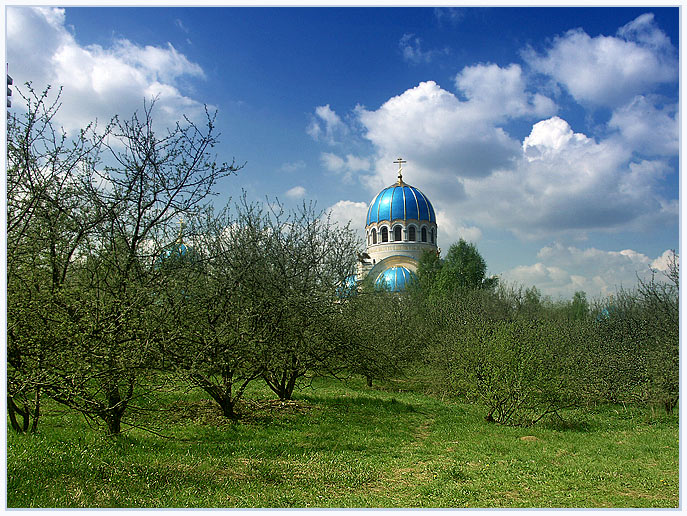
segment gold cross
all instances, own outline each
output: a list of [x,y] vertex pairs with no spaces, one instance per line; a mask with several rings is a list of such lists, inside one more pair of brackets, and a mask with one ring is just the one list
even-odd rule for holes
[[407,163],[408,162],[399,157],[394,163],[398,163],[399,167],[398,172],[398,177],[399,183],[402,183],[402,165],[403,163]]

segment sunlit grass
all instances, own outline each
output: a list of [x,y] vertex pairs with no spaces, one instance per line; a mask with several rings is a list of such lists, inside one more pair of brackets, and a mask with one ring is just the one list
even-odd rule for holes
[[148,403],[149,410],[136,415],[134,424],[152,429],[160,436],[133,427],[117,438],[104,437],[102,431],[89,428],[80,416],[48,403],[38,436],[16,436],[8,429],[8,507],[678,507],[678,417],[653,414],[647,409],[606,406],[569,413],[565,423],[553,421],[529,428],[504,427],[484,422],[484,408],[405,391],[404,385],[394,381],[369,390],[362,381],[317,380],[313,387],[297,392],[295,402],[276,402],[267,390],[257,387],[250,392],[243,408],[246,416],[238,423],[227,422],[199,392],[171,391]]

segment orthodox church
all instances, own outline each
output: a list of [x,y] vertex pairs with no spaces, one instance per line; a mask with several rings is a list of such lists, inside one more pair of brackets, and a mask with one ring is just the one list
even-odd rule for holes
[[424,251],[438,252],[437,241],[437,228],[435,212],[431,202],[419,189],[404,182],[402,176],[402,165],[405,161],[400,158],[393,162],[399,164],[397,182],[379,192],[369,205],[365,226],[366,242],[366,252],[360,254],[357,273],[352,279],[356,284],[367,278],[377,287],[396,292],[404,290],[408,284],[415,280],[419,259]]

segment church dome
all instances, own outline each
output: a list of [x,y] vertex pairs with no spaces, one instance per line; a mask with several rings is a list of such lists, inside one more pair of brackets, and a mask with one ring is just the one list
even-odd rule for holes
[[379,289],[384,289],[393,292],[399,292],[404,290],[410,284],[416,280],[416,276],[412,271],[405,267],[401,266],[394,266],[385,270],[379,275],[375,281],[375,287]]
[[384,221],[405,220],[415,220],[436,223],[434,208],[428,198],[418,189],[405,183],[401,179],[396,183],[382,190],[373,200],[368,209],[366,225],[372,224]]
[[195,264],[200,260],[194,249],[181,242],[176,242],[163,249],[163,250],[157,258],[155,262],[155,268],[157,269],[161,267],[175,267],[184,264]]

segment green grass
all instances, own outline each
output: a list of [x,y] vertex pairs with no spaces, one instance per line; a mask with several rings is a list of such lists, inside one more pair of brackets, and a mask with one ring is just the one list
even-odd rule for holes
[[528,428],[514,428],[485,423],[481,406],[448,402],[416,392],[398,391],[404,384],[393,381],[370,390],[358,379],[346,383],[323,379],[315,382],[312,388],[297,392],[295,402],[279,403],[258,385],[250,394],[243,408],[247,416],[237,423],[227,422],[199,392],[169,392],[148,403],[153,410],[136,415],[135,424],[152,428],[165,438],[133,427],[117,438],[103,436],[103,431],[89,428],[81,417],[47,402],[38,435],[16,435],[8,428],[7,507],[678,507],[678,417],[653,414],[647,409],[604,406],[568,414],[569,425],[551,422]]

